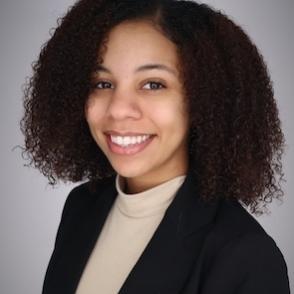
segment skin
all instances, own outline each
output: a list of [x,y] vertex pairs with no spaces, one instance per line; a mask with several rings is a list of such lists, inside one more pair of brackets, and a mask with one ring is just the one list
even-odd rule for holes
[[[173,178],[187,173],[188,163],[188,149],[187,145],[188,119],[186,107],[184,103],[183,88],[178,68],[179,64],[176,45],[169,40],[159,31],[146,21],[128,21],[118,25],[111,30],[106,45],[107,49],[102,56],[103,60],[102,64],[103,68],[98,69],[93,78],[94,89],[91,93],[85,107],[85,115],[93,138],[104,153],[115,170],[126,181],[126,189],[128,193],[138,193],[158,185]],[[122,155],[113,153],[108,146],[105,132],[113,130],[119,132],[131,132],[156,135],[151,143],[142,151],[133,155]],[[169,70],[159,68],[135,70],[145,64],[159,64],[167,66]]]

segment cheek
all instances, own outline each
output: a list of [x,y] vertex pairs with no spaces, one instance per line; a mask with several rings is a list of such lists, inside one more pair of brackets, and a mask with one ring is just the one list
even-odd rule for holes
[[102,103],[98,103],[95,99],[88,99],[88,100],[85,105],[84,114],[85,112],[85,117],[90,127],[93,127],[93,125],[97,125],[103,118],[103,114],[105,113],[103,106],[104,105],[99,105]]
[[150,113],[150,117],[151,116],[154,123],[160,128],[160,127],[178,131],[179,128],[186,128],[187,122],[187,115],[183,108],[183,106],[179,103],[173,103],[169,104],[165,103],[167,104],[163,104],[158,107],[154,107]]

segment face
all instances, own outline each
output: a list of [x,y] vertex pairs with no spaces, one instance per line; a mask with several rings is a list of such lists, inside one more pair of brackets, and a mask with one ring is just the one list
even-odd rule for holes
[[111,164],[116,172],[126,180],[128,193],[138,193],[180,175],[186,174],[188,162],[188,152],[187,141],[188,121],[187,112],[184,102],[183,86],[180,80],[178,67],[179,63],[176,51],[176,46],[160,32],[147,22],[123,22],[112,29],[106,44],[107,48],[102,56],[103,61],[93,76],[93,88],[85,107],[85,114],[92,136]]

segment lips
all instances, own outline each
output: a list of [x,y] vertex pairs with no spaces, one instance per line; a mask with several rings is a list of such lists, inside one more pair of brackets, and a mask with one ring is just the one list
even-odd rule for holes
[[151,136],[145,141],[140,143],[134,144],[132,144],[126,147],[123,147],[119,145],[112,142],[110,136],[111,135],[106,135],[108,147],[109,147],[110,151],[116,154],[121,155],[134,155],[138,153],[143,151],[153,140],[155,136]]

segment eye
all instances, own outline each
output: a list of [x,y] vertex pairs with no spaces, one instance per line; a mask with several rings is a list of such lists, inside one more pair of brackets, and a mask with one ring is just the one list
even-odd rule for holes
[[93,86],[94,88],[99,89],[110,89],[112,86],[110,82],[104,81],[98,81],[100,82],[96,82]]
[[[163,88],[166,88],[165,85],[162,84],[162,83],[155,81],[148,81],[145,85],[149,85],[149,89],[152,90],[159,90]],[[146,86],[142,87],[144,88]]]
[[[159,90],[167,87],[163,84],[163,83],[152,80],[153,81],[147,81],[149,82],[145,83],[143,88],[149,90]],[[99,81],[93,84],[93,88],[98,89],[109,89],[113,88],[111,82],[105,81]],[[146,85],[149,85],[149,88],[146,88]]]

